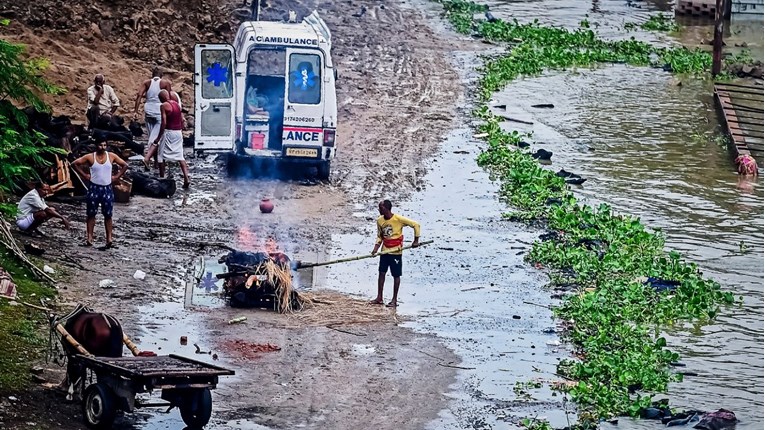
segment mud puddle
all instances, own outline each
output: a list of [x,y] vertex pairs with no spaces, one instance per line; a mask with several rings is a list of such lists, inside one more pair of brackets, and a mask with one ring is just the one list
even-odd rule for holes
[[[434,244],[405,254],[398,312],[416,318],[405,325],[419,332],[434,333],[459,355],[461,363],[440,363],[461,367],[459,381],[450,394],[451,407],[427,427],[435,429],[480,428],[511,429],[512,414],[546,417],[558,428],[568,424],[562,399],[543,389],[520,390],[515,384],[533,381],[547,382],[558,379],[554,374],[557,361],[567,354],[560,348],[549,306],[552,302],[549,293],[544,290],[545,277],[525,264],[522,258],[540,232],[500,220],[505,205],[497,200],[496,186],[474,162],[479,150],[469,131],[464,129],[452,134],[442,146],[442,151],[434,157],[423,190],[405,201],[396,201],[394,196],[379,196],[394,200],[394,211],[418,221],[422,226],[422,240],[436,240]],[[343,292],[373,298],[376,293],[377,259],[370,259],[325,268],[327,286]],[[372,249],[376,232],[373,220],[378,216],[375,199],[371,198],[362,211],[369,220],[363,232],[333,236],[334,251],[328,258],[368,253]],[[386,281],[385,300],[389,300],[392,293],[392,277]],[[406,242],[411,241],[413,233],[405,231]],[[568,420],[576,419],[571,412]]]
[[[225,272],[225,266],[218,263],[217,257],[201,257],[192,261],[186,266],[179,266],[176,273],[171,276],[173,283],[166,290],[163,301],[138,306],[136,311],[140,315],[137,322],[139,336],[134,340],[141,350],[153,351],[159,355],[175,354],[214,365],[239,370],[224,352],[220,351],[213,341],[216,333],[209,330],[206,326],[212,314],[225,305],[221,293],[223,281],[215,278],[215,274]],[[131,414],[123,414],[115,423],[116,428],[154,430],[183,428],[183,422],[177,407],[166,413],[167,407],[140,409]],[[224,409],[225,399],[234,393],[227,393],[227,384],[232,383],[237,376],[228,376],[220,379],[220,384],[213,392],[213,421],[205,428],[214,429],[226,429],[243,428],[236,425],[228,425],[222,422],[215,423],[215,413]],[[158,391],[152,394],[143,394],[138,397],[145,402],[164,403]]]

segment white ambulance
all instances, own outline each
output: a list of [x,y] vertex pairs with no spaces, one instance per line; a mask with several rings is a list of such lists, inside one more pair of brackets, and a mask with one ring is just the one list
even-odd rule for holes
[[329,178],[331,160],[335,154],[335,136],[337,124],[336,74],[332,60],[330,32],[325,23],[315,11],[300,22],[245,21],[240,25],[233,46],[226,44],[196,44],[195,49],[195,109],[194,150],[197,155],[218,152],[227,152],[230,173],[241,165],[258,166],[265,164],[252,161],[273,160],[282,163],[297,163],[318,169],[318,176],[323,179]]

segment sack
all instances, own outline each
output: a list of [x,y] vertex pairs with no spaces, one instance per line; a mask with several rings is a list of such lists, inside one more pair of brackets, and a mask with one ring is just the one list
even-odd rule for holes
[[157,178],[138,171],[134,172],[131,172],[132,182],[132,195],[142,195],[154,198],[169,198],[173,196],[176,191],[176,185],[175,180],[171,178],[163,179]]
[[133,137],[137,138],[143,136],[143,129],[141,125],[136,121],[131,121],[129,125],[129,129]]

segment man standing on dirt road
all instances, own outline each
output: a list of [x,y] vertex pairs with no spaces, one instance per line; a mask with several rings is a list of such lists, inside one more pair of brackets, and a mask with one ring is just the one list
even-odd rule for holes
[[[170,93],[166,90],[161,90],[159,96],[161,103],[161,122],[159,134],[151,145],[159,145],[158,148],[159,173],[160,177],[164,177],[166,165],[167,161],[178,161],[184,177],[183,188],[189,188],[190,182],[188,167],[183,155],[183,135],[182,133],[184,121],[180,106],[176,100],[170,98]],[[144,159],[144,164],[148,165],[149,153]]]
[[105,84],[105,77],[101,74],[97,74],[94,79],[94,85],[90,86],[87,91],[88,102],[87,107],[86,116],[89,122],[88,129],[95,128],[98,124],[110,123],[114,114],[120,106],[120,102],[114,90],[111,86]]
[[404,240],[403,227],[407,226],[414,229],[414,238],[411,247],[419,247],[420,227],[419,223],[392,212],[392,203],[388,200],[379,202],[378,207],[380,215],[377,220],[377,240],[371,255],[376,255],[382,244],[380,256],[378,280],[378,293],[376,299],[371,301],[372,304],[383,304],[383,293],[386,274],[389,268],[394,280],[393,299],[385,306],[396,307],[402,269],[403,245]]
[[[137,91],[133,116],[133,120],[137,121],[140,102],[145,95],[146,101],[144,105],[145,121],[148,133],[148,142],[154,142],[159,134],[161,119],[161,102],[159,98],[159,92],[162,90],[172,91],[171,84],[169,80],[163,78],[163,73],[160,67],[155,67],[152,71],[152,77],[144,81]],[[154,156],[156,164],[156,146],[150,145],[148,149],[148,158],[150,159]]]
[[[96,152],[82,156],[74,162],[74,167],[81,176],[90,183],[86,199],[86,220],[87,234],[86,241],[81,246],[89,247],[93,245],[96,216],[99,205],[103,214],[106,236],[106,244],[101,250],[115,248],[112,235],[113,231],[113,224],[112,220],[114,196],[112,184],[118,181],[128,169],[128,164],[115,154],[106,151],[106,142],[100,142],[96,148]],[[117,174],[113,174],[113,167],[115,163],[120,169]]]

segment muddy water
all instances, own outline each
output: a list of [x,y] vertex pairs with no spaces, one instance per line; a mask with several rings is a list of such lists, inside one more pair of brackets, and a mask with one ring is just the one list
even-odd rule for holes
[[[523,256],[539,233],[516,224],[501,221],[500,216],[505,208],[497,199],[495,186],[474,161],[479,151],[468,130],[459,130],[448,139],[428,167],[432,171],[425,178],[424,190],[408,201],[395,201],[396,211],[422,223],[422,240],[435,240],[435,244],[404,254],[404,275],[399,300],[398,313],[415,319],[405,324],[417,330],[436,334],[462,358],[462,363],[444,363],[465,368],[451,395],[453,405],[428,427],[435,429],[481,428],[511,429],[510,421],[517,416],[545,416],[561,428],[576,417],[573,413],[565,414],[562,396],[554,397],[545,389],[528,389],[528,397],[515,389],[517,382],[554,380],[557,361],[567,354],[561,349],[550,310],[551,298],[542,288],[545,279],[523,262]],[[376,292],[377,259],[370,259],[330,267],[322,276],[325,286],[349,293],[373,298]],[[334,250],[328,258],[368,253],[374,244],[376,208],[376,195],[365,207],[355,206],[356,216],[368,222],[363,232],[333,236]],[[391,300],[392,279],[388,278],[384,299]],[[406,231],[407,242],[412,239],[412,231]]]
[[[678,250],[700,266],[705,273],[744,299],[742,304],[726,308],[714,324],[705,326],[679,326],[668,329],[672,347],[680,353],[689,371],[700,375],[671,386],[669,395],[676,406],[710,410],[722,407],[733,410],[741,421],[739,429],[758,429],[763,427],[763,189],[762,181],[739,181],[726,148],[715,142],[717,123],[708,85],[651,69],[620,66],[607,66],[590,71],[552,73],[515,82],[495,98],[499,104],[507,104],[508,115],[535,123],[522,130],[534,132],[535,146],[554,151],[552,169],[574,171],[589,180],[574,192],[591,203],[608,202],[620,211],[640,216],[647,225],[664,230],[669,248]],[[643,4],[643,9],[628,8],[622,1],[587,3],[549,0],[544,2],[496,3],[492,6],[495,16],[523,21],[538,17],[545,23],[574,27],[585,13],[594,22],[632,21],[656,4]],[[744,41],[762,55],[762,21],[752,23],[733,22],[729,46]],[[702,26],[685,29],[678,37],[684,42],[704,37],[710,28]],[[620,427],[654,427],[652,422],[621,420]],[[667,36],[638,32],[638,38],[670,42]],[[555,109],[539,110],[529,106],[540,103],[554,103]],[[623,35],[611,27],[610,38]]]

